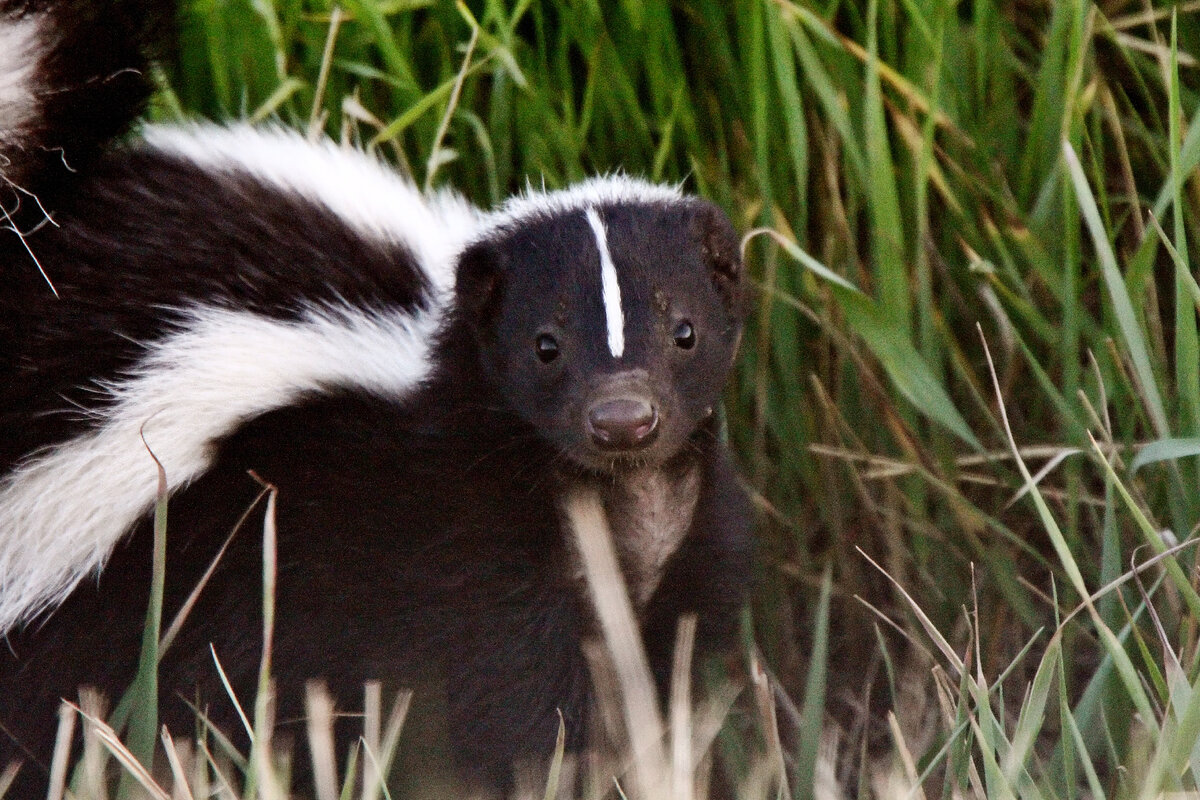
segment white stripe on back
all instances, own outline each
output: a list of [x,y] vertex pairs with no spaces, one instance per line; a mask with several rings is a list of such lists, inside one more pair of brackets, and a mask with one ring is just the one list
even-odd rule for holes
[[429,372],[431,338],[441,319],[441,310],[379,313],[348,307],[313,308],[297,321],[284,321],[224,308],[198,307],[187,311],[176,332],[146,346],[146,354],[128,377],[101,385],[113,401],[96,412],[97,428],[37,454],[0,479],[0,635],[62,601],[85,576],[100,570],[117,541],[154,505],[158,477],[148,447],[165,466],[170,491],[185,485],[210,468],[214,455],[212,443],[255,416],[287,405],[306,394],[345,385],[385,397],[400,397],[413,390]]
[[608,247],[606,228],[594,206],[586,209],[586,216],[595,236],[601,264],[602,294],[607,327],[609,349],[614,358],[620,358],[624,349],[624,321],[619,284],[615,267]]
[[479,211],[453,192],[441,191],[425,196],[408,180],[373,155],[326,140],[309,141],[296,132],[273,126],[191,124],[187,125],[149,125],[143,131],[144,140],[152,149],[190,161],[206,171],[244,176],[300,196],[329,210],[359,233],[409,248],[438,291],[447,294],[453,289],[457,255],[479,225]]

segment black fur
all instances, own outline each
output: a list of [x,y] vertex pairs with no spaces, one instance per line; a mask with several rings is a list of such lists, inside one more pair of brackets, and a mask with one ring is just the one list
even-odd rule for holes
[[[350,383],[310,396],[246,421],[214,442],[214,466],[171,499],[165,613],[177,611],[260,486],[248,471],[278,487],[279,575],[274,663],[281,721],[298,719],[304,680],[323,677],[344,706],[355,707],[364,680],[381,679],[391,690],[415,684],[442,686],[455,764],[468,784],[504,789],[514,760],[544,758],[552,749],[561,710],[572,750],[583,745],[592,688],[581,645],[596,633],[562,510],[563,498],[577,487],[593,487],[607,500],[627,575],[640,555],[626,492],[646,473],[696,483],[695,508],[682,540],[664,564],[639,613],[654,669],[665,682],[676,622],[683,612],[699,614],[701,652],[728,650],[749,579],[750,510],[717,434],[713,413],[740,338],[744,291],[736,238],[723,214],[705,201],[633,199],[594,203],[606,226],[626,308],[626,354],[618,361],[606,350],[597,248],[582,208],[528,215],[485,230],[460,259],[456,292],[435,346],[433,371],[418,392],[385,398]],[[10,230],[0,233],[0,262],[9,291],[0,296],[0,470],[51,448],[65,446],[91,424],[63,410],[99,407],[91,382],[118,378],[137,363],[143,348],[180,323],[175,310],[206,302],[285,321],[326,302],[414,311],[429,304],[429,287],[410,249],[366,240],[326,210],[257,181],[207,174],[192,164],[135,146],[112,151],[79,175],[71,196],[56,198],[56,221],[27,238],[61,295],[54,299]],[[97,581],[86,581],[46,619],[9,632],[0,663],[0,759],[27,758],[17,797],[44,783],[58,699],[89,683],[117,698],[134,672],[149,581],[151,532],[147,519],[118,547]],[[251,698],[259,664],[261,545],[253,525],[237,535],[160,669],[162,715],[181,732],[195,724],[184,699],[201,698],[218,720],[233,718],[208,652],[211,643],[242,699]],[[600,447],[588,421],[597,401],[633,397],[654,407],[655,430],[635,447]],[[96,147],[120,126],[98,117],[87,124]],[[544,363],[535,344],[544,333],[556,339],[559,357]],[[682,320],[695,328],[695,345],[681,346],[673,337]],[[142,86],[114,106],[127,115],[140,105]],[[142,41],[119,25],[116,41]],[[29,146],[56,140],[48,127]],[[126,63],[142,64],[140,42]]]
[[90,0],[0,0],[0,26],[18,19],[38,18],[44,21],[36,72],[37,114],[14,131],[0,117],[0,203],[19,226],[39,222],[42,214],[33,197],[51,207],[58,195],[72,184],[74,175],[86,173],[104,145],[125,131],[143,108],[151,92],[150,65],[154,57],[164,55],[174,19],[174,5],[156,0],[109,0],[101,4]]

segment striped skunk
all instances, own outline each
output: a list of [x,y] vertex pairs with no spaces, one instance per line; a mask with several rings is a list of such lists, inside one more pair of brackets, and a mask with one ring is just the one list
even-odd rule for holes
[[596,632],[561,504],[574,487],[594,487],[603,501],[655,673],[665,681],[677,619],[698,613],[702,650],[729,647],[750,574],[750,513],[712,414],[737,350],[744,314],[744,279],[734,230],[716,206],[671,189],[620,176],[593,179],[562,191],[526,193],[487,213],[450,194],[426,196],[367,155],[273,129],[149,126],[134,143],[112,145],[147,98],[146,66],[166,26],[139,3],[112,0],[101,10],[82,0],[0,0],[0,198],[7,223],[0,244],[0,632],[0,765],[23,758],[18,797],[44,784],[58,700],[89,684],[117,698],[135,671],[149,586],[157,458],[165,468],[171,493],[164,610],[170,619],[216,558],[218,565],[160,665],[161,716],[180,731],[195,725],[189,701],[228,717],[229,702],[212,661],[214,651],[240,697],[253,696],[261,648],[261,541],[248,531],[227,537],[266,481],[278,488],[278,578],[273,662],[280,720],[299,718],[304,681],[321,677],[344,703],[360,696],[364,680],[398,689],[432,677],[441,687],[455,766],[466,785],[504,791],[515,762],[551,752],[562,712],[570,750],[583,745],[592,687],[581,643]]

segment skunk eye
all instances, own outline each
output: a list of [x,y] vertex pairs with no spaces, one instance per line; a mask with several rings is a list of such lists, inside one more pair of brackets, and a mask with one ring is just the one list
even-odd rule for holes
[[559,345],[555,338],[549,334],[542,334],[537,337],[535,348],[538,358],[544,363],[548,363],[556,359],[559,354]]
[[691,323],[687,320],[683,320],[677,325],[673,334],[674,343],[680,348],[686,350],[690,349],[695,346],[696,338],[696,333]]

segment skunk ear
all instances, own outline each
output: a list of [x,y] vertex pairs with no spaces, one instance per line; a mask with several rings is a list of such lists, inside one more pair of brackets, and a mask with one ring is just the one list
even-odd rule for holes
[[473,329],[478,333],[487,329],[494,318],[500,303],[502,291],[502,253],[488,242],[478,242],[467,248],[459,257],[456,273],[456,307]]
[[723,211],[707,201],[701,201],[695,220],[696,230],[704,258],[711,268],[714,283],[727,297],[735,307],[740,306],[742,298],[743,270],[739,241],[731,223]]

